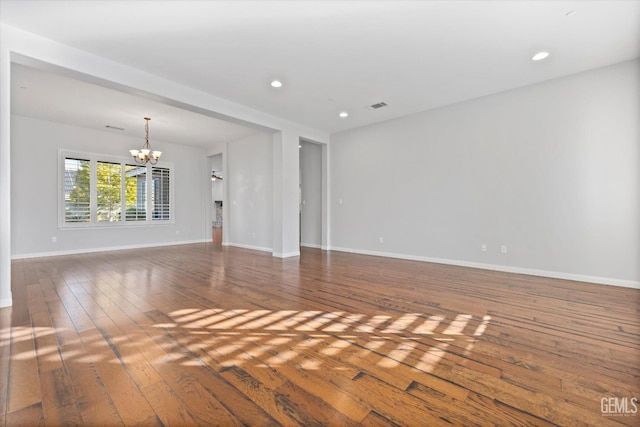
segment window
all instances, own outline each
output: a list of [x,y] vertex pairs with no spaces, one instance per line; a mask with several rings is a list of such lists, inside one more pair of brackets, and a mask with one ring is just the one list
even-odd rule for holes
[[70,223],[77,223],[90,222],[90,161],[86,159],[70,158],[65,158],[64,167],[64,214],[65,222]]
[[153,194],[152,204],[153,208],[152,215],[152,220],[168,220],[170,217],[170,193],[169,186],[170,178],[169,169],[166,168],[152,167],[152,196]]
[[96,181],[97,199],[97,222],[115,222],[120,221],[121,213],[121,198],[122,180],[121,165],[114,163],[97,161]]
[[146,221],[146,175],[147,168],[143,166],[126,165],[125,182],[126,204],[125,217],[125,221]]
[[61,203],[60,226],[71,227],[118,225],[135,225],[157,223],[171,223],[173,210],[172,165],[153,166],[149,165],[142,166],[129,164],[130,159],[117,159],[96,154],[61,152],[60,156],[63,172],[61,186]]

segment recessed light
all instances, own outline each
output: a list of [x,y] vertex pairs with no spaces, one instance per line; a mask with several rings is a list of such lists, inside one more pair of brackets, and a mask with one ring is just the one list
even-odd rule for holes
[[340,112],[339,115],[340,118],[345,118],[349,116],[349,114],[347,112],[343,111],[344,112]]
[[544,59],[548,57],[549,56],[549,52],[545,51],[540,51],[533,55],[531,59],[534,61],[539,61]]
[[282,87],[282,82],[278,80],[274,80],[270,83],[271,85],[271,86],[275,88],[279,88]]

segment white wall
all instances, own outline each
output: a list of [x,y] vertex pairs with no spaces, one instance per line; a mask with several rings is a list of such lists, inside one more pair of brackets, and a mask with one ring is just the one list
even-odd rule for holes
[[273,187],[273,256],[282,258],[300,256],[299,215],[299,151],[300,135],[294,132],[283,130],[272,135]]
[[[290,177],[298,173],[298,161],[292,157],[294,139],[301,137],[325,143],[330,139],[328,133],[302,125],[226,100],[133,68],[0,23],[0,246],[0,307],[11,305],[11,243],[12,213],[11,202],[11,175],[12,167],[9,153],[13,149],[10,134],[10,63],[16,62],[32,66],[54,69],[59,72],[65,70],[76,78],[135,94],[147,96],[165,103],[193,111],[273,130],[278,130],[288,136],[287,155],[278,165],[280,176]],[[297,254],[290,249],[298,245],[298,228],[296,200],[297,194],[297,178],[295,185],[278,185],[273,195],[288,203],[278,204],[277,215],[273,216],[272,222],[278,229],[278,242],[274,245],[278,250],[277,256],[292,256]],[[211,200],[208,191],[203,199]],[[206,222],[211,223],[209,214]]]
[[226,244],[268,251],[273,250],[273,204],[272,135],[268,133],[257,133],[250,136],[228,144],[226,152],[227,162],[224,176],[225,188],[225,203],[228,207],[224,220],[224,228],[228,231]]
[[300,160],[301,212],[301,246],[307,246],[320,248],[322,245],[322,145],[312,143],[305,141],[300,141]]
[[[14,115],[11,120],[11,138],[12,142],[11,159],[11,198],[12,202],[11,249],[13,258],[53,253],[76,252],[109,248],[203,241],[211,231],[205,220],[206,209],[205,196],[210,187],[208,163],[203,149],[185,146],[154,139],[151,144],[164,152],[162,160],[174,165],[175,224],[132,227],[117,227],[82,229],[58,229],[58,187],[59,149],[66,149],[126,157],[130,148],[140,146],[142,141],[107,131],[98,131]],[[55,235],[57,243],[50,241]]]
[[[333,248],[487,267],[630,286],[640,286],[640,119],[640,61],[632,61],[486,97],[382,123],[332,135],[330,158],[331,166],[331,243]],[[480,252],[481,244],[487,244],[487,252]],[[501,253],[500,245],[506,245],[508,253]]]
[[0,36],[2,40],[0,44],[0,308],[10,306],[12,302],[11,281],[11,194],[10,129],[10,102],[11,84],[10,80],[11,72],[11,52],[6,43],[7,36],[1,23],[0,25]]

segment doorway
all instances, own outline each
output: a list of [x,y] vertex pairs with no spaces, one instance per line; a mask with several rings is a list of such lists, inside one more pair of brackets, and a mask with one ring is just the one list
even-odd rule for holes
[[222,154],[218,154],[211,157],[211,179],[212,221],[211,225],[212,235],[212,243],[218,245],[222,245],[223,239],[223,211],[224,189],[223,183],[224,175]]
[[323,165],[322,156],[322,145],[314,143],[309,141],[301,140],[299,144],[300,160],[300,196],[299,200],[300,214],[300,246],[317,248],[321,248],[323,243],[322,228],[322,169]]

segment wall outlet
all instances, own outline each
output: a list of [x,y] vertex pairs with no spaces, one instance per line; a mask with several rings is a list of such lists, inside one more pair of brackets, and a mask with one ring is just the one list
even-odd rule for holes
[[52,236],[51,239],[51,243],[57,243],[57,238],[56,236]]
[[506,254],[508,251],[507,245],[501,245],[501,253]]
[[482,252],[486,252],[487,250],[487,246],[486,244],[482,244],[481,246],[481,250]]
[[176,230],[175,233],[177,235],[181,234],[180,233],[180,230]]
[[384,239],[381,235],[379,238],[379,243],[384,243]]
[[341,197],[339,200],[339,204],[342,205],[343,204],[343,200]]
[[252,238],[256,239],[254,238],[256,238],[256,233],[252,233]]

